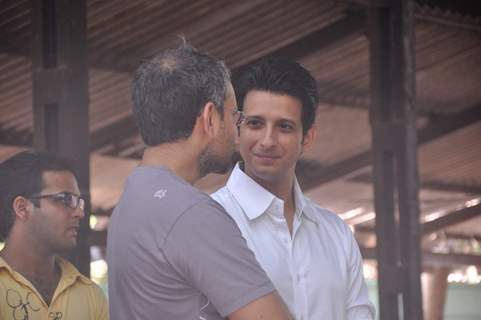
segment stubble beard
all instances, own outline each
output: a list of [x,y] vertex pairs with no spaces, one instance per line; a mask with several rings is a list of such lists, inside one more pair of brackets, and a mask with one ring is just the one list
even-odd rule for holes
[[210,145],[203,151],[199,159],[199,172],[201,177],[202,177],[210,173],[224,174],[228,172],[231,168],[233,164],[232,159],[233,147],[228,151],[221,154],[215,150],[215,146]]

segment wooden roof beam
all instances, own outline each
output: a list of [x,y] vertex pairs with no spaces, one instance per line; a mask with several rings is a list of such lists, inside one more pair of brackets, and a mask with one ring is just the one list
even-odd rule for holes
[[345,17],[335,22],[328,26],[309,34],[308,34],[294,42],[273,51],[264,56],[249,62],[232,70],[233,74],[237,73],[242,70],[245,66],[268,57],[275,56],[285,57],[294,60],[299,60],[313,53],[333,44],[361,34],[365,31],[366,25],[366,16],[364,11],[357,11],[348,12]]
[[[474,218],[481,216],[481,203],[468,207],[465,207],[459,210],[454,211],[450,212],[431,221],[425,222],[422,225],[422,231],[424,237],[434,232],[440,231],[447,228],[467,221]],[[374,233],[374,226],[364,226],[355,226],[355,231],[362,233]],[[451,234],[455,237],[455,236],[460,237],[460,235]]]
[[446,228],[460,223],[465,222],[471,219],[481,216],[481,203],[476,205],[464,208],[460,210],[449,213],[429,222],[425,222],[422,226],[423,234],[427,235],[434,232],[442,230]]
[[[366,18],[363,12],[354,11],[348,13],[345,17],[329,26],[308,35],[290,44],[276,50],[263,57],[272,56],[282,56],[297,60],[302,58],[310,53],[314,52],[321,49],[326,46],[331,45],[335,42],[345,40],[346,38],[363,32],[366,24]],[[92,151],[100,149],[114,142],[128,138],[138,133],[133,121],[133,117],[129,116],[116,122],[105,128],[93,133],[91,139]],[[241,69],[242,66],[233,70],[233,74]]]
[[[472,265],[481,266],[481,255],[460,254],[454,253],[437,253],[426,251],[422,251],[422,261],[424,266],[445,266],[450,267],[458,265]],[[371,260],[376,260],[376,248],[360,247],[361,253],[364,259]]]
[[[464,193],[468,194],[477,195],[481,194],[481,186],[472,186],[464,184],[453,182],[446,182],[441,180],[429,179],[431,180],[420,181],[420,188],[425,190],[447,192],[451,192]],[[370,184],[372,183],[372,172],[363,172],[349,179],[350,182]]]
[[[475,123],[481,120],[481,102],[454,115],[438,116],[433,116],[425,127],[418,130],[418,146],[433,141],[438,138],[442,137],[455,131]],[[317,170],[310,170],[308,177],[304,180],[302,185],[305,190],[313,189],[321,185],[338,179],[347,177],[368,166],[372,165],[372,150],[370,149],[343,160],[328,166],[322,166]]]

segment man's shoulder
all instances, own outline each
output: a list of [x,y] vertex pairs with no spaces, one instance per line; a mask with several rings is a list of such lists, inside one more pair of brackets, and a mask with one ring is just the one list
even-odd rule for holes
[[71,263],[63,258],[57,257],[57,260],[62,271],[62,275],[60,281],[59,286],[65,286],[67,291],[71,291],[70,295],[79,296],[83,296],[89,298],[90,302],[94,302],[97,304],[102,304],[107,303],[107,299],[105,294],[101,287],[89,278],[78,271],[78,269]]
[[131,196],[138,197],[144,195],[151,195],[155,198],[162,198],[171,190],[176,191],[181,190],[185,193],[195,193],[196,189],[169,170],[161,167],[157,168],[151,167],[137,167],[127,178],[124,190],[122,197],[125,198]]
[[60,282],[67,282],[77,283],[82,286],[86,286],[86,288],[92,288],[92,290],[99,290],[101,291],[100,287],[89,278],[82,274],[78,270],[72,263],[65,259],[58,256],[56,258],[57,263],[60,268],[61,272],[61,277]]
[[137,168],[128,178],[124,191],[116,208],[116,211],[127,211],[133,214],[139,211],[153,211],[158,212],[160,209],[164,213],[163,218],[170,216],[174,218],[191,207],[199,203],[213,201],[209,196],[178,177],[168,170],[161,168]]
[[81,292],[81,294],[88,294],[92,299],[102,303],[107,301],[106,295],[103,289],[96,283],[87,277],[83,275],[78,277],[76,282],[70,287],[68,289]]
[[319,234],[327,241],[332,241],[332,245],[339,246],[340,252],[344,252],[346,257],[349,255],[353,247],[353,243],[355,242],[353,234],[348,224],[337,214],[318,205],[311,200],[309,200],[306,206],[306,210],[310,210],[310,217],[315,217]]
[[[185,219],[199,219],[206,220],[213,219],[213,216],[221,217],[221,220],[225,220],[229,215],[223,205],[210,196],[204,193],[199,192],[194,199],[191,198],[188,203],[186,203],[182,211],[178,217],[182,216],[184,220]],[[217,219],[209,221],[219,221]],[[229,217],[227,220],[231,220]]]
[[335,227],[344,230],[347,228],[347,224],[339,217],[339,215],[327,209],[322,207],[313,201],[309,197],[304,196],[306,203],[305,210],[308,210],[311,217],[315,219],[317,223],[323,224]]
[[169,193],[169,190],[173,190],[170,195],[174,192],[180,197],[184,197],[188,199],[192,197],[194,200],[199,197],[203,197],[204,193],[169,170],[164,168],[138,167],[129,177],[126,184],[126,190],[131,191],[145,190],[158,191],[155,195],[156,198],[161,198]]
[[3,258],[4,257],[0,256],[0,273],[2,270],[6,272],[11,273],[12,269],[11,268],[8,264]]
[[12,283],[16,283],[23,286],[25,284],[20,281],[24,279],[20,277],[16,277],[15,274],[14,270],[10,267],[2,257],[0,257],[0,292],[4,291],[6,289],[5,288],[9,287]]
[[80,318],[82,318],[88,314],[91,315],[95,315],[96,319],[108,319],[108,301],[105,293],[100,286],[87,277],[79,273],[78,273],[74,281],[67,276],[62,276],[59,286],[65,288],[64,294],[57,297],[60,303],[64,298],[72,301],[76,301],[76,306],[71,305],[68,309],[69,314],[76,315],[81,315]]

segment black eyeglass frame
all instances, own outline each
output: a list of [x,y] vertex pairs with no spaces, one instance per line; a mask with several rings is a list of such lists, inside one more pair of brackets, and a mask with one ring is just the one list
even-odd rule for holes
[[83,212],[85,208],[85,199],[81,196],[65,191],[64,192],[60,192],[55,194],[45,194],[33,195],[26,198],[31,199],[35,199],[50,198],[65,205],[67,207],[76,210],[74,209],[80,208]]
[[239,117],[236,121],[235,125],[236,127],[240,127],[244,122],[246,119],[246,118],[243,111],[242,111],[237,108],[232,113],[233,117],[239,116],[237,117]]

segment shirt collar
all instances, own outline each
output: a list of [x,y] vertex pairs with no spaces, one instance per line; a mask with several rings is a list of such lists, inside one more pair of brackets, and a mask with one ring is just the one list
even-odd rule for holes
[[[242,171],[238,163],[237,163],[229,178],[226,185],[231,194],[232,194],[250,220],[254,219],[265,213],[276,200],[283,204],[283,200],[278,198],[260,185]],[[309,219],[317,223],[317,219],[313,212],[306,207],[306,201],[299,184],[297,178],[294,179],[294,196],[296,217],[300,218],[304,214]]]
[[295,213],[297,217],[298,218],[305,217],[313,222],[317,224],[318,222],[317,216],[315,211],[310,208],[307,202],[309,202],[308,201],[302,191],[298,182],[297,177],[295,177],[294,184],[294,189]]
[[[78,279],[87,284],[92,284],[91,280],[83,275],[69,262],[61,257],[57,256],[55,261],[57,262],[62,274],[62,279],[68,279],[67,281],[69,285],[73,283]],[[0,257],[0,269],[5,268],[10,274],[14,274],[14,271],[2,257]]]
[[296,177],[295,177],[294,182],[294,196],[295,210],[295,214],[300,217],[302,214],[304,210],[305,206],[305,199],[299,184]]
[[244,212],[250,220],[257,218],[265,212],[276,198],[275,196],[256,182],[241,170],[238,163],[237,163],[228,180],[226,185],[228,189],[242,208]]
[[11,268],[6,262],[3,258],[3,257],[0,256],[0,269],[4,268],[5,269],[9,271],[11,273],[12,273],[12,269]]
[[87,284],[91,284],[92,282],[91,280],[83,275],[68,261],[58,256],[57,257],[57,262],[62,272],[62,278],[71,279],[72,283],[76,281],[78,277],[78,279]]

